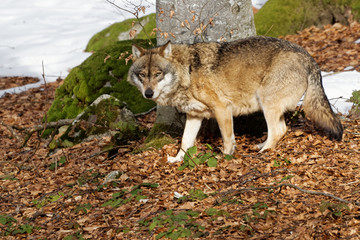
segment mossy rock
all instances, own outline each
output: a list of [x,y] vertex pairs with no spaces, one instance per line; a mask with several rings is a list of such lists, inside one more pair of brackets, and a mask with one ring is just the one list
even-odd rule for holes
[[109,94],[115,97],[122,102],[125,102],[128,109],[134,113],[139,113],[147,111],[156,105],[153,101],[145,99],[138,90],[127,82],[127,76],[131,61],[126,64],[125,59],[131,52],[131,45],[134,43],[147,47],[150,40],[131,40],[114,43],[110,46],[98,51],[94,53],[80,65],[74,68],[65,79],[63,84],[56,90],[55,99],[47,114],[49,122],[64,119],[73,119],[102,94]]
[[[115,23],[96,34],[91,38],[87,46],[85,51],[94,52],[106,47],[110,46],[119,41],[124,40],[129,40],[129,31],[134,28],[134,24],[137,24],[138,20],[134,18],[128,19],[118,23]],[[134,39],[148,39],[154,28],[156,28],[156,17],[155,13],[142,17],[139,20],[144,27],[138,27],[136,37],[135,35]]]
[[113,138],[113,145],[117,146],[127,144],[128,141],[137,140],[146,132],[140,128],[136,122],[134,115],[127,109],[125,104],[114,97],[106,94],[101,96],[85,109],[82,113],[77,116],[72,125],[68,126],[64,133],[50,144],[50,149],[54,149],[60,147],[70,147],[81,142],[84,139],[94,135],[98,136],[104,134],[110,134]]
[[350,17],[347,10],[351,9],[351,12],[355,19],[360,20],[360,0],[277,0],[269,0],[255,15],[254,18],[257,34],[275,37],[288,35],[291,34],[296,34],[297,32],[313,25],[319,27],[337,22],[344,24],[347,24]]

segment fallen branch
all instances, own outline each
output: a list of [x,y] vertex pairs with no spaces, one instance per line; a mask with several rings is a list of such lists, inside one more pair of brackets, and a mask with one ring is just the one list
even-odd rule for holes
[[50,128],[55,128],[60,127],[66,125],[73,124],[71,123],[75,120],[73,119],[62,119],[60,120],[55,122],[51,122],[39,125],[34,126],[27,129],[29,132],[30,133],[31,133],[42,130]]
[[243,189],[230,190],[232,191],[230,192],[237,192],[263,190],[271,190],[280,188],[288,186],[286,187],[288,187],[296,189],[304,193],[310,194],[313,195],[320,195],[332,198],[338,201],[343,202],[349,204],[353,204],[359,206],[360,206],[360,202],[354,201],[354,202],[346,200],[331,194],[325,192],[321,192],[303,189],[296,185],[287,183],[283,183],[275,186],[263,187],[241,188]]
[[138,117],[141,116],[146,115],[151,112],[157,108],[157,106],[153,107],[147,111],[145,112],[134,114],[134,117]]
[[10,126],[6,124],[2,121],[0,119],[0,125],[2,125],[7,128],[10,133],[11,133],[13,139],[14,136],[17,140],[20,140],[19,136],[17,135],[13,127]]

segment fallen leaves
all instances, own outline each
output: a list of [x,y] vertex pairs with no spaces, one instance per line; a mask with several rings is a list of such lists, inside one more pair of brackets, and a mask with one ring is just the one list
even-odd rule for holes
[[360,71],[360,57],[359,59],[360,45],[358,42],[360,38],[360,24],[355,21],[346,26],[337,23],[333,25],[328,25],[321,29],[313,26],[302,31],[295,35],[284,36],[283,38],[298,44],[303,47],[312,55],[323,71],[332,71],[355,70]]
[[[218,158],[216,168],[201,164],[191,169],[177,170],[182,163],[170,164],[166,162],[166,155],[175,155],[180,143],[170,144],[159,150],[154,149],[137,154],[131,154],[124,150],[113,159],[108,159],[106,154],[101,154],[101,148],[111,141],[106,137],[91,140],[57,152],[48,156],[47,140],[32,136],[26,147],[21,147],[22,142],[13,137],[7,126],[31,127],[40,123],[53,98],[58,82],[19,94],[8,95],[0,99],[0,116],[4,125],[0,125],[0,182],[0,218],[5,224],[0,223],[0,234],[18,232],[13,238],[36,238],[61,239],[67,237],[102,239],[106,238],[131,239],[155,238],[158,233],[170,236],[168,221],[197,212],[192,217],[186,217],[185,225],[177,225],[179,233],[195,235],[195,230],[205,234],[202,238],[225,239],[245,238],[260,239],[323,239],[358,238],[360,233],[360,221],[359,206],[353,204],[360,201],[360,161],[360,120],[343,118],[344,138],[342,142],[333,142],[316,131],[310,122],[300,118],[297,124],[290,125],[290,129],[275,150],[259,154],[253,146],[264,140],[254,136],[237,134],[237,149],[233,159]],[[353,22],[351,29],[340,25],[328,26],[323,30],[310,28],[295,36],[288,36],[309,49],[322,68],[336,71],[352,64],[357,70],[358,58],[354,58],[354,51],[359,55],[358,45],[352,45],[359,37],[359,25]],[[214,151],[220,156],[221,138],[207,139],[201,137],[197,142],[197,148],[205,153],[207,143],[214,147]],[[353,203],[345,205],[328,196],[305,193],[285,184],[295,185],[305,190],[332,194]],[[142,126],[150,129],[157,115],[154,111],[138,118]],[[116,208],[102,206],[107,202],[115,205],[117,201],[124,201]],[[195,229],[192,233],[179,227],[192,225]],[[24,138],[23,132],[14,129],[20,140]],[[150,224],[141,225],[142,220]],[[179,201],[182,196],[188,200]],[[163,217],[166,212],[169,218]]]
[[16,87],[23,86],[27,84],[39,82],[39,80],[38,78],[26,77],[0,77],[0,90],[13,88]]

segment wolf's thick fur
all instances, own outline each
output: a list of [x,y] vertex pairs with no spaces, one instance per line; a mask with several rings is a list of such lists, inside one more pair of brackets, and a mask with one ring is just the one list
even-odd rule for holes
[[267,141],[258,145],[261,151],[274,147],[287,130],[283,114],[289,110],[294,110],[302,96],[306,93],[303,104],[305,112],[310,119],[319,127],[323,129],[331,139],[342,140],[342,126],[340,121],[332,110],[323,89],[321,76],[319,68],[313,58],[301,47],[287,41],[268,37],[251,37],[228,43],[199,43],[191,45],[181,45],[168,43],[162,46],[147,50],[134,45],[133,50],[134,61],[129,71],[128,81],[137,86],[144,96],[155,101],[161,105],[172,106],[187,114],[187,118],[180,151],[175,158],[169,156],[169,161],[181,161],[186,150],[193,145],[203,118],[211,118],[215,117],[219,125],[224,144],[224,154],[233,154],[235,147],[235,140],[233,130],[233,116],[248,114],[262,110],[266,119],[268,131]]

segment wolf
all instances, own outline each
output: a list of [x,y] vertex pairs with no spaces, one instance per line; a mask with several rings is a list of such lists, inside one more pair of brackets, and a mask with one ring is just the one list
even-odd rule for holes
[[132,46],[133,61],[128,74],[128,81],[137,87],[145,98],[154,100],[158,105],[171,106],[186,114],[186,121],[180,149],[176,157],[168,157],[169,162],[182,161],[186,150],[194,145],[199,129],[204,118],[215,118],[219,126],[223,141],[223,153],[233,155],[235,148],[235,139],[233,129],[233,117],[263,111],[267,126],[267,140],[257,146],[262,151],[274,148],[287,131],[284,115],[285,112],[294,110],[304,94],[303,107],[307,117],[326,133],[329,138],[338,141],[342,139],[343,130],[341,122],[332,110],[322,84],[321,72],[315,61],[305,49],[288,41],[271,37],[255,36],[231,42],[218,42],[187,44],[173,44],[169,41],[164,45],[150,49],[145,49],[137,45]]

